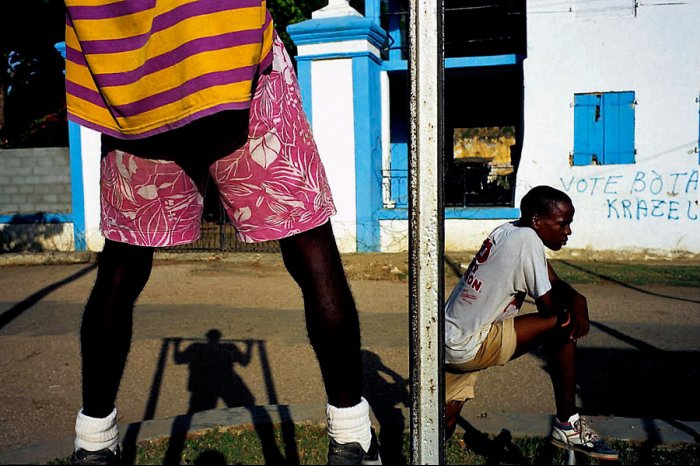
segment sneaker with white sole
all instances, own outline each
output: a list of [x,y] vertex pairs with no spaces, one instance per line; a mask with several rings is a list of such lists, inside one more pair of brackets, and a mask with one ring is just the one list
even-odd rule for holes
[[379,444],[373,427],[371,430],[371,441],[369,449],[366,453],[360,444],[356,442],[341,444],[331,438],[329,442],[328,461],[328,465],[382,465],[379,449]]
[[590,427],[585,419],[580,418],[578,414],[574,414],[567,422],[562,422],[555,418],[552,426],[551,443],[556,446],[563,449],[578,451],[594,458],[608,460],[618,460],[618,452],[604,442],[604,440]]

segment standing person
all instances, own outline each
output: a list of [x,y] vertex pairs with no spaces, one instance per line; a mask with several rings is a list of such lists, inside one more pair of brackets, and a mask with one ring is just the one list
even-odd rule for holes
[[101,0],[65,0],[67,11],[66,43],[67,47],[66,84],[69,119],[102,133],[101,185],[101,229],[106,243],[99,257],[97,278],[85,308],[81,328],[82,382],[83,405],[77,416],[73,464],[95,464],[119,461],[115,402],[131,343],[133,308],[151,273],[154,248],[189,243],[198,239],[202,210],[202,184],[210,173],[240,240],[247,242],[279,240],[285,266],[302,290],[309,338],[316,353],[326,391],[330,464],[380,464],[377,441],[370,423],[368,402],[361,396],[360,328],[357,311],[344,272],[329,219],[336,212],[327,180],[300,98],[292,63],[276,33],[264,0],[181,1],[139,0],[108,2]]
[[[572,201],[565,193],[548,186],[537,186],[528,192],[521,201],[521,218],[499,226],[489,235],[447,301],[445,324],[445,424],[448,437],[454,432],[459,414],[466,400],[474,397],[474,385],[479,371],[491,366],[502,365],[540,346],[547,349],[549,372],[553,386],[557,413],[552,425],[551,442],[560,448],[577,450],[596,458],[616,460],[619,454],[605,443],[578,413],[575,402],[576,376],[575,359],[576,341],[586,336],[589,330],[588,308],[586,298],[557,276],[546,259],[545,247],[557,252],[565,245],[571,232],[574,213]],[[535,300],[538,313],[518,315],[527,294]]]

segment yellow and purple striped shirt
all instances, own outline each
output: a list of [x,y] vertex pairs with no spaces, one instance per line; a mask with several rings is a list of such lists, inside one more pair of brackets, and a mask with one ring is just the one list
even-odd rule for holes
[[66,40],[66,85],[68,116],[71,121],[121,139],[139,139],[180,127],[199,118],[225,110],[248,108],[252,97],[252,83],[260,69],[266,68],[272,61],[273,24],[264,0],[65,0],[67,11]]

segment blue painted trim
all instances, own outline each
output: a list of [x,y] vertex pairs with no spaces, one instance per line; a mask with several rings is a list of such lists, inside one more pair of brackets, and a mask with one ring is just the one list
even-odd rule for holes
[[378,210],[376,215],[378,220],[408,220],[408,211],[406,208],[402,208],[390,209],[383,208]]
[[364,39],[379,48],[383,47],[387,40],[387,33],[378,25],[371,20],[362,16],[346,16],[340,17],[313,19],[290,25],[286,29],[296,46],[304,45]]
[[[464,57],[459,57],[447,58],[445,61],[445,69],[468,68],[473,67],[504,66],[521,64],[524,59],[524,55],[516,54],[507,54],[505,55],[486,56]],[[408,69],[408,65],[406,60],[391,60],[383,63],[382,69],[388,71],[404,71]]]
[[[403,54],[402,47],[403,47],[401,31],[401,18],[397,15],[390,15],[388,19],[388,32],[390,37],[389,46],[389,58],[392,62],[401,60]],[[389,0],[388,5],[389,12],[399,12],[399,0]]]
[[516,54],[506,54],[502,55],[484,56],[462,57],[453,57],[445,59],[445,68],[455,68],[478,67],[495,66],[514,65],[521,64],[524,59],[524,55]]
[[49,223],[53,224],[60,223],[73,223],[73,213],[51,212],[39,212],[41,213],[29,214],[0,215],[0,224],[45,224]]
[[356,180],[355,190],[356,210],[356,248],[358,252],[378,252],[380,248],[380,229],[376,214],[382,204],[381,166],[382,162],[380,74],[378,65],[367,58],[357,57],[352,60],[353,80],[353,100]]
[[[445,208],[444,219],[493,220],[498,219],[507,220],[514,220],[519,218],[520,214],[519,208],[503,207],[473,207],[469,208]],[[408,209],[379,209],[376,216],[378,220],[408,220]]]
[[367,0],[363,3],[365,3],[365,17],[371,20],[376,24],[379,25],[380,21],[381,7],[380,8],[381,0]]
[[393,60],[385,61],[382,65],[382,70],[387,71],[408,71],[408,62],[405,60],[398,60]]
[[342,52],[297,56],[295,58],[298,63],[321,60],[345,58],[369,58],[378,64],[383,64],[382,60],[373,53],[366,51],[356,51],[354,52]]
[[85,208],[84,201],[84,189],[82,163],[82,152],[81,129],[78,124],[69,121],[69,141],[71,184],[72,210],[73,218],[74,242],[74,247],[76,251],[82,251],[87,249],[86,240]]
[[445,219],[477,219],[481,220],[496,219],[513,220],[519,218],[520,214],[519,208],[511,207],[472,207],[468,208],[445,208]]
[[300,89],[302,104],[303,109],[311,127],[313,122],[312,117],[313,102],[312,101],[312,84],[311,61],[300,61],[297,57],[297,78]]

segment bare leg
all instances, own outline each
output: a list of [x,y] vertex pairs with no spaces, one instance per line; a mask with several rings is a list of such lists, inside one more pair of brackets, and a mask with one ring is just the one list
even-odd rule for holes
[[329,404],[339,408],[355,406],[361,401],[361,388],[362,380],[359,320],[354,300],[346,278],[331,226],[329,222],[322,226],[280,241],[285,266],[301,288],[303,295],[308,336],[318,359]]
[[547,351],[549,372],[552,382],[557,410],[557,417],[562,420],[566,420],[577,411],[575,403],[575,390],[576,378],[575,357],[576,343],[568,338],[568,333],[558,326],[556,317],[546,317],[539,314],[530,314],[516,317],[514,323],[517,336],[517,344],[514,359],[543,344]]
[[445,404],[445,421],[444,425],[445,435],[445,440],[448,440],[452,435],[456,429],[457,423],[462,409],[466,401],[461,401],[453,400],[455,401],[450,401]]
[[89,417],[104,418],[113,411],[115,402],[131,343],[133,307],[136,300],[147,282],[151,272],[153,252],[152,248],[135,246],[106,240],[105,246],[99,257],[97,278],[84,311],[81,328],[82,375],[83,399],[83,413]]

